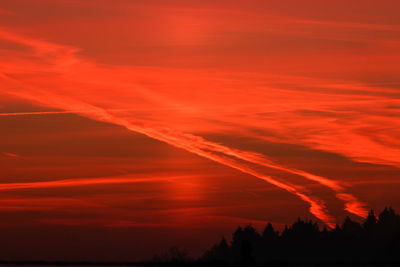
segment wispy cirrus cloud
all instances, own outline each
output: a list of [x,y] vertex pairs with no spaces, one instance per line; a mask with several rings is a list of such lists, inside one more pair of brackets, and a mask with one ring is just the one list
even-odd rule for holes
[[[68,251],[68,257],[87,258],[112,257],[115,242],[121,245],[114,259],[150,256],[175,243],[199,253],[222,234],[228,235],[239,224],[252,223],[261,231],[267,219],[281,229],[298,216],[309,218],[312,214],[332,227],[346,215],[365,216],[367,206],[380,211],[386,204],[399,208],[400,108],[399,54],[400,38],[399,1],[380,1],[314,0],[292,1],[204,1],[116,1],[44,0],[2,0],[0,15],[0,141],[1,197],[0,201],[2,237],[7,245],[0,256],[13,258],[47,257],[50,251]],[[144,241],[138,251],[131,251],[132,236]],[[83,242],[83,246],[74,246],[76,239]],[[111,236],[114,242],[100,243]]]
[[44,112],[20,112],[4,113],[0,113],[0,116],[16,116],[33,115],[41,115],[58,114],[70,114],[75,112],[65,111],[46,111]]
[[0,190],[6,190],[29,189],[56,188],[65,187],[77,187],[95,185],[118,184],[151,182],[168,181],[174,178],[172,177],[155,178],[153,177],[119,177],[90,178],[72,179],[57,180],[51,181],[38,182],[18,183],[12,183],[0,184]]
[[3,155],[9,157],[15,158],[19,156],[18,155],[13,153],[7,152],[2,152]]
[[[75,54],[78,49],[66,47],[26,37],[3,31],[1,37],[27,46],[38,52],[34,55],[39,59],[44,58],[44,65],[37,61],[29,62],[38,65],[35,71],[52,72],[58,76],[62,75],[63,83],[57,83],[53,90],[44,89],[49,86],[48,82],[54,86],[51,75],[44,81],[19,78],[20,69],[14,69],[12,63],[7,65],[8,69],[1,75],[6,86],[5,92],[28,99],[49,107],[64,110],[60,113],[73,112],[89,118],[122,126],[132,131],[144,134],[148,136],[230,167],[268,182],[297,196],[310,205],[310,212],[330,226],[334,227],[334,220],[326,209],[324,201],[312,195],[303,187],[281,179],[271,177],[258,170],[256,165],[275,169],[297,175],[318,183],[331,189],[337,193],[337,197],[345,202],[346,210],[362,217],[366,215],[364,204],[358,201],[356,197],[345,192],[345,188],[340,182],[300,170],[283,166],[260,154],[228,147],[221,144],[209,141],[199,136],[182,132],[171,128],[171,124],[160,124],[126,115],[126,112],[119,113],[112,110],[125,109],[131,106],[125,101],[119,101],[125,97],[143,99],[152,104],[156,104],[164,108],[179,104],[174,101],[166,101],[163,92],[157,93],[142,86],[120,74],[121,69],[116,72],[111,68],[98,67],[95,63],[78,58]],[[105,88],[109,87],[114,88],[121,87],[118,94],[108,94],[106,90],[98,94],[98,88],[100,84]],[[85,86],[83,91],[69,91],[69,84],[89,84],[90,86]],[[195,106],[185,111],[189,114],[196,113],[203,108]],[[127,68],[121,68],[124,74],[134,74],[134,70]],[[102,81],[94,81],[94,88],[90,84],[93,77],[101,77]],[[101,106],[98,102],[103,102],[105,106]],[[15,187],[32,185],[14,185]],[[136,90],[128,90],[129,86]],[[222,92],[228,88],[222,87]],[[55,186],[50,183],[49,187]],[[92,100],[88,102],[89,96]],[[112,99],[117,97],[118,101]],[[9,113],[10,116],[15,114]]]

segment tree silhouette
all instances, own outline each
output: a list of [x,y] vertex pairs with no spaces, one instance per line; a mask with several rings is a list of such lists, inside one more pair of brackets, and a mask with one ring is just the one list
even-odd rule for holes
[[362,222],[353,221],[350,217],[346,217],[343,223],[330,230],[325,229],[320,230],[316,222],[299,219],[290,226],[286,226],[282,233],[275,231],[272,224],[268,223],[260,235],[250,224],[243,228],[239,226],[233,234],[230,244],[223,238],[219,244],[215,245],[205,253],[201,260],[206,261],[240,262],[246,264],[253,262],[282,261],[374,261],[384,262],[400,261],[400,218],[391,207],[387,207],[377,217],[372,209]]
[[377,223],[377,219],[375,214],[373,210],[371,210],[368,215],[363,224],[363,227],[366,232],[371,233],[376,232]]
[[231,257],[230,250],[230,248],[225,238],[223,236],[219,244],[214,245],[210,250],[206,251],[204,255],[203,254],[203,259],[210,261],[210,260],[220,262],[228,261]]

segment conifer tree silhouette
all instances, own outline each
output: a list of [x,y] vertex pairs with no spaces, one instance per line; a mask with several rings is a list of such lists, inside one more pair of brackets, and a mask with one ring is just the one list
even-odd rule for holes
[[272,224],[268,223],[260,235],[250,224],[243,228],[239,226],[233,234],[230,244],[223,238],[219,244],[215,245],[205,253],[201,260],[208,261],[216,261],[239,262],[246,264],[253,262],[284,261],[372,261],[384,262],[400,261],[400,216],[390,207],[386,207],[377,217],[372,209],[362,223],[346,217],[342,224],[331,230],[324,228],[320,230],[317,223],[310,221],[305,221],[300,218],[290,226],[285,226],[284,230],[280,233],[274,230]]

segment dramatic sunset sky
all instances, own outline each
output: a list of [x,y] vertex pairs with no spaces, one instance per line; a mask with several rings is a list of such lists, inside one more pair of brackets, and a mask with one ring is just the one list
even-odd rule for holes
[[321,227],[333,227],[347,216],[360,220],[372,208],[380,212],[387,204],[400,211],[400,0],[54,0],[0,0],[0,232],[1,240],[0,259],[134,260],[148,258],[174,245],[185,247],[196,257],[223,235],[227,236],[239,225],[251,224],[259,230],[270,222],[279,229],[300,217],[318,221]]

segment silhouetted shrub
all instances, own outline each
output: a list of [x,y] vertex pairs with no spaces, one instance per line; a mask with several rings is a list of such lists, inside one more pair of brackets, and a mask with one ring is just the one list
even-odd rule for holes
[[154,255],[152,261],[155,262],[178,262],[176,263],[183,262],[188,262],[192,260],[189,258],[189,254],[187,250],[180,248],[176,246],[173,246],[165,253],[161,255]]

